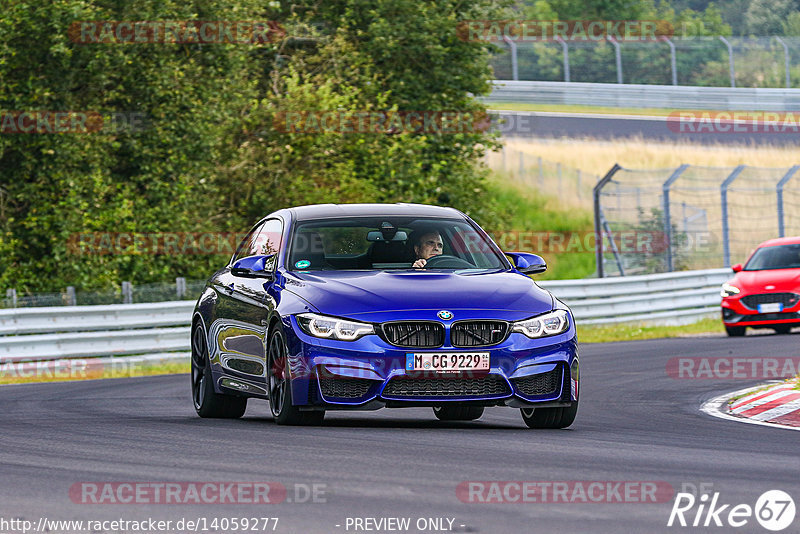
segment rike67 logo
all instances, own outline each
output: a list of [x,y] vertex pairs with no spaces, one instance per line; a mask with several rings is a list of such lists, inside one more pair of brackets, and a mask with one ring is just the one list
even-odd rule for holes
[[735,505],[720,503],[720,492],[714,492],[711,496],[703,493],[698,499],[691,493],[677,493],[668,521],[666,526],[697,527],[720,527],[724,526],[738,528],[749,524],[753,518],[764,528],[771,531],[782,531],[791,525],[795,518],[796,511],[795,504],[791,496],[782,490],[769,490],[758,497],[754,506],[743,503]]

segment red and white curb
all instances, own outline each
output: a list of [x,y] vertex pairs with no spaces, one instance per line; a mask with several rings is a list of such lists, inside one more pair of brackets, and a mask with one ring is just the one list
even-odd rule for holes
[[[724,394],[708,401],[700,408],[703,412],[716,417],[752,424],[775,427],[793,430],[800,430],[800,390],[794,389],[797,382],[780,382],[766,389],[761,386]],[[729,403],[729,398],[741,396],[733,402]]]

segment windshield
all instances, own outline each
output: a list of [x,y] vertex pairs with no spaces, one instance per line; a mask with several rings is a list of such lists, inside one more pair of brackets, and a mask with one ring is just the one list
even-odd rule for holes
[[382,270],[423,268],[430,269],[484,270],[506,268],[501,256],[493,245],[463,219],[439,219],[408,217],[353,217],[349,218],[300,221],[294,229],[288,256],[287,269],[300,271],[315,270]]
[[744,267],[745,271],[767,270],[793,268],[800,268],[800,244],[774,246],[761,248],[756,251]]

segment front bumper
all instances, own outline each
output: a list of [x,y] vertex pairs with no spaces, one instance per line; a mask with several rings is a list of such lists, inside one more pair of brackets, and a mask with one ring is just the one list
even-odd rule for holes
[[764,327],[768,327],[772,325],[784,325],[800,324],[800,303],[785,309],[780,312],[768,313],[761,313],[746,306],[741,302],[742,295],[738,295],[734,297],[724,297],[721,304],[722,320],[725,326],[730,327],[741,326]]
[[[403,348],[391,345],[376,335],[370,335],[353,342],[321,339],[309,336],[300,330],[291,316],[285,325],[292,378],[292,397],[294,405],[330,409],[375,409],[383,407],[430,406],[450,402],[465,402],[483,406],[503,405],[522,407],[549,405],[566,405],[577,400],[579,391],[578,352],[574,323],[564,334],[535,340],[518,333],[511,333],[502,343],[489,347],[468,349],[445,346],[434,349]],[[487,372],[425,373],[406,370],[406,354],[422,352],[490,352],[490,368]]]

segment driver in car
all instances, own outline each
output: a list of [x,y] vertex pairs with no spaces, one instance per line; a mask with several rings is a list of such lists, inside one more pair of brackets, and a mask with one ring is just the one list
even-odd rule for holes
[[413,249],[417,259],[413,264],[413,268],[424,268],[429,258],[443,254],[443,242],[440,234],[435,231],[431,231],[422,234],[415,240]]

